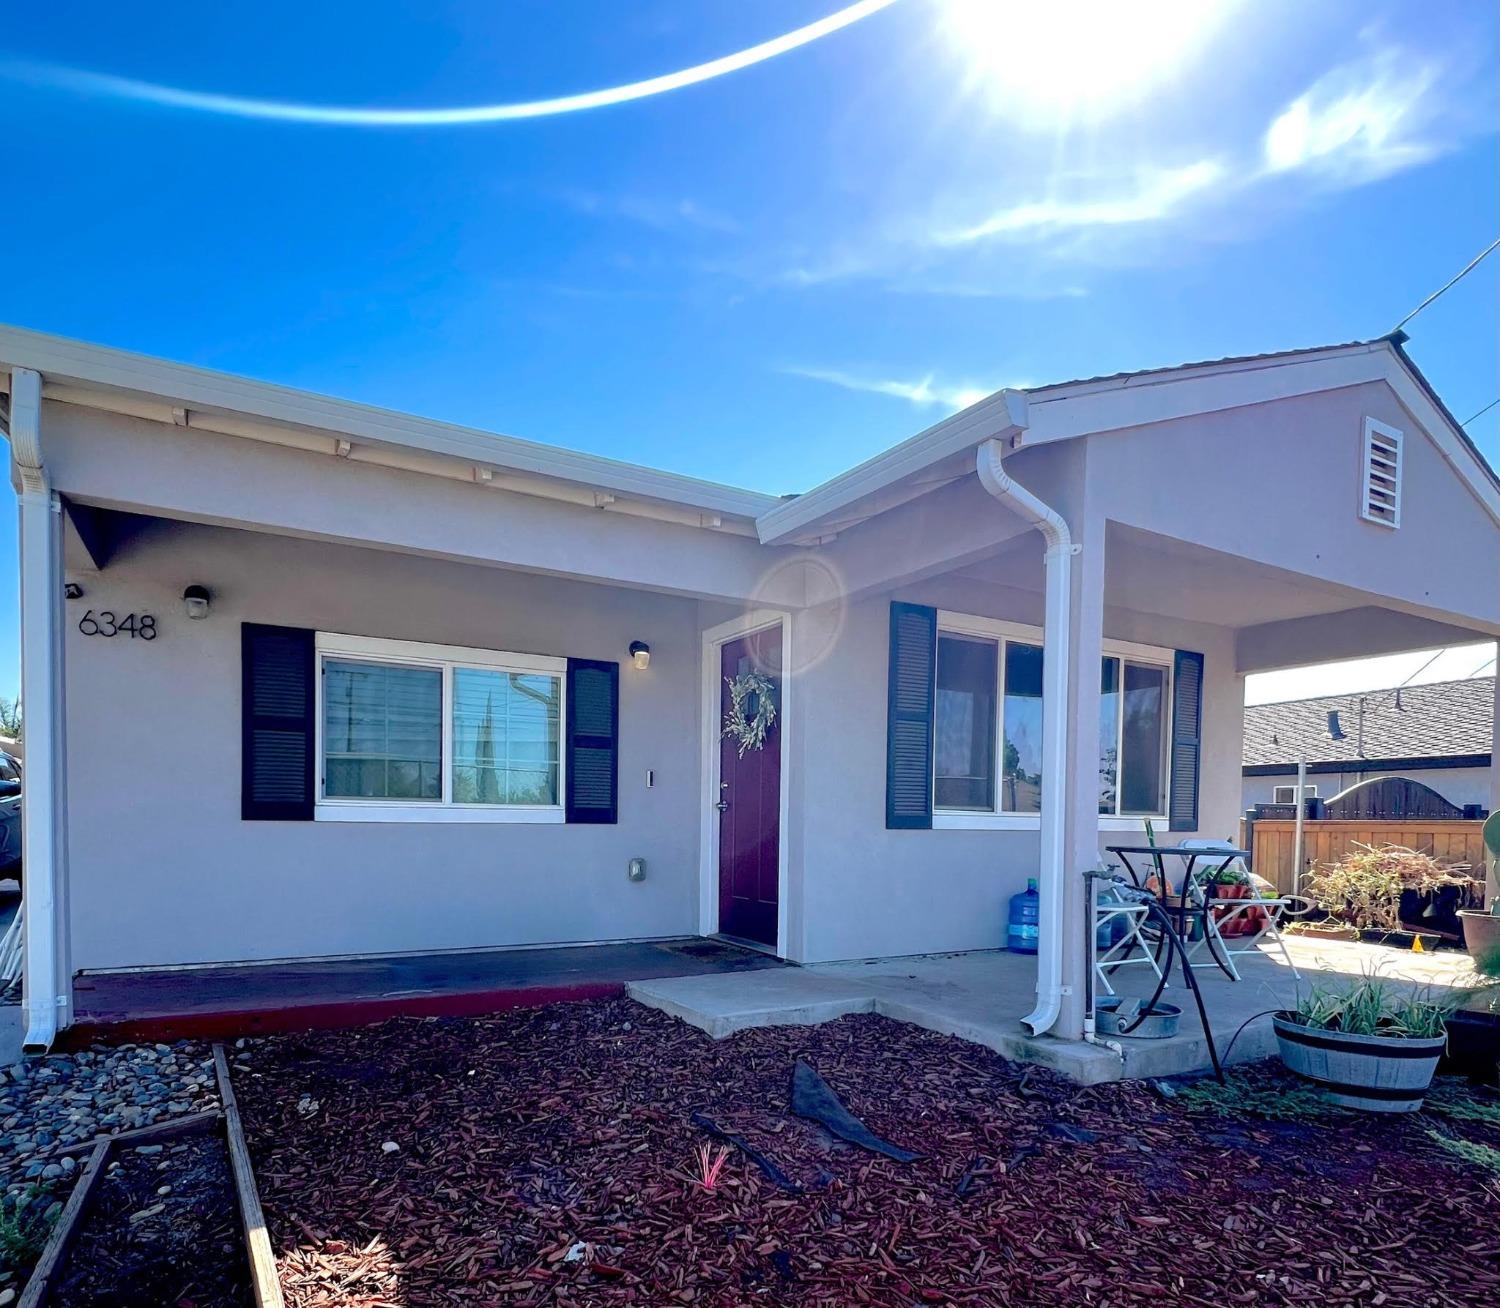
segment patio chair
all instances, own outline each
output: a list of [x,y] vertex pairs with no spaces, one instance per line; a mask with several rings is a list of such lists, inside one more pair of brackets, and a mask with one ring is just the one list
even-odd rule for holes
[[[1110,881],[1099,881],[1094,904],[1095,956],[1094,967],[1100,985],[1108,996],[1116,993],[1110,981],[1110,974],[1121,967],[1144,964],[1150,968],[1159,982],[1164,978],[1158,957],[1154,933],[1144,933],[1150,914],[1150,906],[1116,893]],[[1107,927],[1111,937],[1119,930],[1119,938],[1100,949],[1100,931]],[[1117,867],[1100,859],[1100,867]]]
[[[1291,897],[1265,893],[1265,883],[1246,868],[1243,859],[1237,858],[1229,865],[1244,875],[1250,894],[1243,898],[1220,899],[1212,895],[1204,875],[1220,869],[1197,866],[1190,875],[1190,884],[1184,887],[1183,902],[1192,906],[1203,926],[1198,939],[1187,944],[1188,963],[1199,968],[1219,966],[1237,981],[1242,979],[1233,960],[1237,957],[1259,954],[1262,940],[1279,950],[1294,978],[1301,979],[1285,943],[1279,924],[1294,903]],[[1181,841],[1182,847],[1210,851],[1227,848],[1222,841],[1199,839]],[[1206,948],[1212,958],[1198,963],[1193,957]]]

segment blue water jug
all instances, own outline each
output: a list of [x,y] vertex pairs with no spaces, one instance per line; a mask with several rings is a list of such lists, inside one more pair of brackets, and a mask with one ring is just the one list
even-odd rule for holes
[[1009,901],[1009,914],[1007,934],[1007,947],[1012,952],[1034,954],[1038,952],[1039,920],[1039,898],[1036,879],[1028,879],[1026,890],[1011,897]]

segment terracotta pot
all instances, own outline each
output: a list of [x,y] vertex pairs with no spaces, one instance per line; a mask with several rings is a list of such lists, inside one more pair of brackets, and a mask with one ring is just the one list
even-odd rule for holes
[[1493,957],[1500,948],[1500,916],[1486,911],[1472,910],[1460,910],[1457,915],[1462,927],[1465,946],[1472,958],[1479,958],[1483,953]]
[[[1220,935],[1229,938],[1253,933],[1259,928],[1255,919],[1262,915],[1263,910],[1251,909],[1246,911],[1231,914],[1231,910],[1215,910],[1214,915],[1219,925]],[[1229,884],[1216,884],[1213,888],[1213,898],[1223,900],[1239,900],[1253,897],[1253,890],[1249,885]]]

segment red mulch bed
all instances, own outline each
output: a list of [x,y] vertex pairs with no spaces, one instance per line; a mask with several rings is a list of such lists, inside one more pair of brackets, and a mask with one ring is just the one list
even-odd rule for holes
[[[290,1308],[508,1304],[746,1305],[1097,1304],[1493,1305],[1500,1302],[1500,1186],[1433,1147],[1421,1121],[1353,1117],[1318,1126],[1197,1116],[1138,1082],[1083,1089],[970,1044],[869,1015],[817,1027],[754,1030],[721,1042],[624,999],[550,1006],[489,1019],[396,1020],[362,1029],[260,1040],[234,1073]],[[805,1056],[874,1132],[927,1156],[906,1166],[843,1144],[786,1114],[792,1062]],[[746,1137],[807,1190],[784,1193],[737,1151],[711,1195],[689,1178],[703,1134],[688,1118],[697,1109]],[[1496,1129],[1464,1122],[1462,1134],[1500,1146]]]

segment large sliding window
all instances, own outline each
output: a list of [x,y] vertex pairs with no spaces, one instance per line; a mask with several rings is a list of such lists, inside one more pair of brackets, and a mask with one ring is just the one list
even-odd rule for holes
[[[933,808],[936,815],[1025,819],[1040,812],[1042,802],[1043,650],[1037,633],[987,620],[940,614],[936,666]],[[1163,816],[1167,811],[1170,687],[1170,653],[1162,650],[1159,663],[1135,646],[1117,646],[1102,658],[1099,752],[1100,814],[1116,817]]]
[[372,817],[464,821],[563,821],[563,683],[566,660],[461,648],[318,633],[321,773],[316,816],[326,820],[363,820]]

